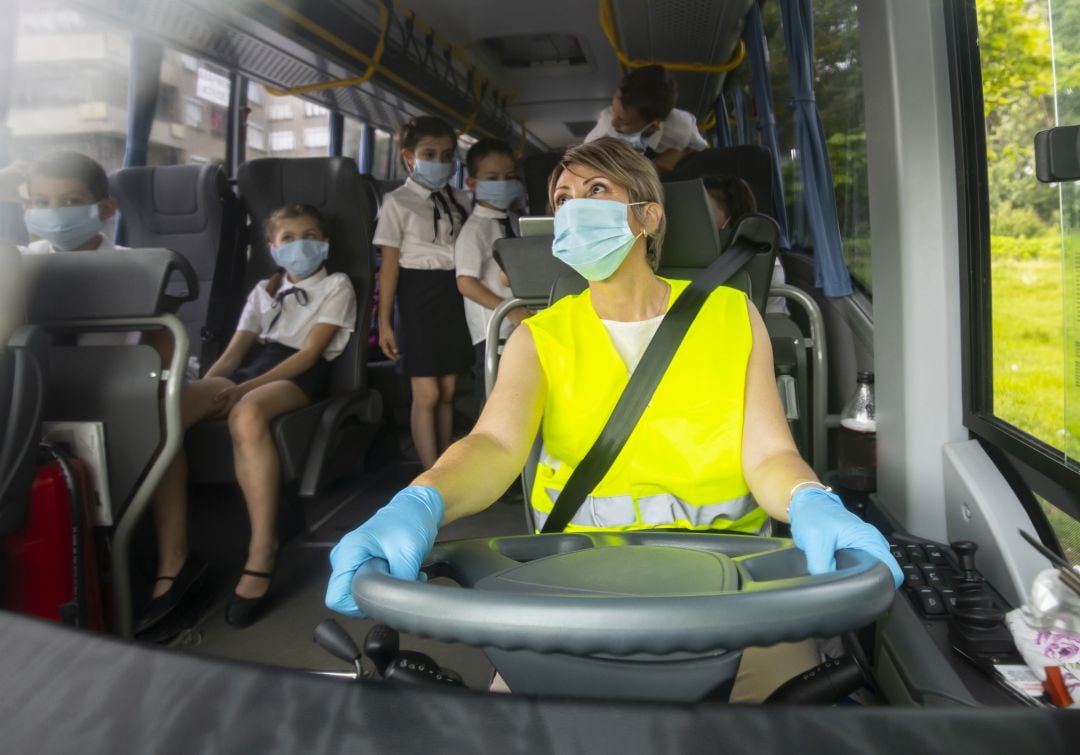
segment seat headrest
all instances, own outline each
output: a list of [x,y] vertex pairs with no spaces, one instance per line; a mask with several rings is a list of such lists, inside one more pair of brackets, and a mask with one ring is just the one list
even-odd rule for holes
[[667,222],[667,227],[660,258],[660,268],[680,268],[703,269],[713,262],[721,251],[719,235],[711,202],[702,181],[695,179],[684,181],[668,182],[664,184],[664,205]]
[[329,225],[331,245],[326,267],[332,272],[343,272],[351,277],[365,279],[370,277],[372,262],[371,241],[374,231],[373,219],[367,210],[370,205],[368,193],[354,160],[344,157],[322,158],[266,158],[246,162],[239,168],[238,181],[241,195],[255,226],[251,232],[252,254],[249,263],[249,282],[266,277],[274,271],[274,264],[267,250],[263,230],[266,220],[273,211],[286,205],[303,204],[313,206],[323,214]]
[[221,165],[180,165],[127,168],[116,171],[110,177],[110,188],[120,205],[130,235],[135,234],[133,242],[142,245],[141,234],[151,234],[155,236],[186,235],[202,233],[220,216],[221,197],[228,191],[227,179]]
[[558,276],[565,272],[574,272],[571,268],[552,254],[553,236],[529,236],[525,237],[497,239],[494,245],[494,254],[496,260],[509,279],[512,292],[516,298],[548,298],[553,283]]
[[727,175],[741,178],[747,182],[753,191],[759,212],[771,216],[775,214],[772,199],[773,165],[771,154],[766,148],[754,145],[741,145],[733,147],[708,149],[693,153],[681,160],[673,173],[672,177],[681,180]]

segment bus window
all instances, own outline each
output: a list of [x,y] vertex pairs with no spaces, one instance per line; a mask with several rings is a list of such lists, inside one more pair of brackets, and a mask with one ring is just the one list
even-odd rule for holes
[[[1080,123],[1080,83],[1074,62],[1080,46],[1080,6],[1070,2],[1026,3],[1019,0],[987,0],[976,7],[981,62],[987,192],[989,297],[973,327],[990,330],[975,337],[990,348],[977,355],[975,381],[982,394],[974,407],[1007,432],[1020,431],[1028,437],[1026,462],[1040,457],[1061,471],[1056,478],[1080,471],[1080,309],[1077,304],[1080,283],[1080,197],[1076,183],[1042,184],[1035,179],[1034,133],[1054,126]],[[1080,564],[1080,524],[1061,501],[1037,498],[1068,559]]]
[[403,170],[396,152],[394,141],[394,136],[390,133],[377,128],[375,135],[374,155],[372,173],[375,177],[381,180],[389,180],[403,177]]
[[329,111],[321,105],[293,96],[273,96],[259,84],[251,82],[248,89],[247,144],[247,159],[265,157],[325,157],[328,153],[330,137],[329,128]]
[[[872,289],[870,246],[870,227],[866,139],[863,104],[863,87],[857,23],[857,3],[850,0],[818,0],[814,5],[814,35],[815,95],[827,142],[829,161],[833,175],[844,258],[854,280],[869,294]],[[785,194],[793,246],[812,247],[809,229],[802,214],[799,194],[801,187],[792,110],[788,103],[792,91],[780,18],[779,3],[767,3],[762,6],[763,22],[769,42],[770,74],[785,183]]]
[[150,139],[151,147],[148,163],[154,165],[221,163],[225,161],[228,111],[231,88],[228,71],[199,58],[167,47],[163,52],[159,93]]
[[31,160],[58,150],[73,150],[94,158],[109,171],[121,167],[125,148],[129,52],[129,35],[66,3],[60,2],[18,3],[14,78],[7,122],[11,141],[10,156],[16,159]]

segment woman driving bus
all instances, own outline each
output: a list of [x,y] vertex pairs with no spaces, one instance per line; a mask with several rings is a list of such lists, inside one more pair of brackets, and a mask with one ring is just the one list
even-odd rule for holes
[[[553,253],[590,281],[586,293],[564,299],[531,318],[511,336],[501,360],[497,383],[474,429],[363,525],[346,535],[333,550],[326,606],[351,616],[361,615],[351,593],[352,574],[369,558],[384,558],[393,577],[414,580],[442,525],[488,508],[520,472],[540,427],[544,445],[530,498],[535,521],[541,526],[570,475],[594,442],[665,313],[689,284],[656,275],[665,227],[662,186],[650,161],[616,139],[606,138],[569,149],[551,176],[548,199],[556,210]],[[768,532],[769,518],[790,522],[794,543],[805,552],[810,574],[835,570],[835,550],[854,547],[868,552],[888,565],[898,586],[903,576],[881,533],[849,512],[800,457],[790,435],[775,386],[770,340],[760,315],[742,292],[723,286],[711,293],[620,455],[568,525],[568,531],[673,528],[755,533]]]

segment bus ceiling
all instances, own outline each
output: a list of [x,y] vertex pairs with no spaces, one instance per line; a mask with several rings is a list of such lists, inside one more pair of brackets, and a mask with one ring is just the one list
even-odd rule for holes
[[117,27],[187,50],[267,85],[272,94],[297,94],[386,130],[396,130],[405,120],[419,113],[438,115],[473,137],[498,136],[520,151],[556,149],[581,138],[577,124],[595,122],[596,113],[609,104],[613,88],[624,70],[653,62],[667,65],[678,83],[680,107],[707,119],[726,72],[742,59],[742,21],[755,0],[718,0],[712,4],[679,0],[529,0],[472,0],[468,3],[427,0],[347,0],[332,3],[309,0],[145,0],[136,4],[118,0],[78,0],[77,4],[116,23]]

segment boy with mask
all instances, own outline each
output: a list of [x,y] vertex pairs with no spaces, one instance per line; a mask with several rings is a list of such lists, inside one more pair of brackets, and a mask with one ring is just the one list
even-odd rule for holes
[[677,97],[677,88],[669,73],[661,65],[652,65],[632,70],[624,76],[613,96],[612,105],[601,112],[596,125],[585,139],[587,143],[606,136],[618,138],[650,158],[660,173],[671,171],[687,153],[706,149],[708,145],[697,129],[696,121],[692,113],[674,108]]
[[18,163],[3,171],[2,200],[23,203],[24,199],[17,192],[23,183],[27,188],[24,219],[27,230],[35,240],[19,249],[24,255],[75,251],[108,251],[117,249],[107,235],[102,232],[105,223],[116,214],[116,201],[109,196],[108,178],[102,166],[92,159],[79,153],[63,151],[54,153],[28,166]]
[[[484,357],[488,325],[495,308],[512,295],[511,291],[500,279],[500,269],[493,255],[495,240],[516,235],[516,214],[512,209],[522,198],[522,186],[517,179],[512,149],[505,142],[495,139],[482,139],[471,147],[466,158],[468,173],[466,182],[476,201],[476,206],[465,223],[455,243],[455,262],[457,286],[464,298],[466,320],[476,355],[474,374],[476,378],[477,417],[483,402]],[[529,315],[525,307],[512,310],[502,324],[500,334],[501,339],[507,338],[513,328]]]

